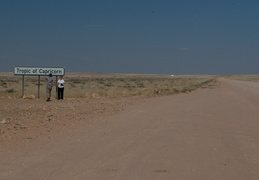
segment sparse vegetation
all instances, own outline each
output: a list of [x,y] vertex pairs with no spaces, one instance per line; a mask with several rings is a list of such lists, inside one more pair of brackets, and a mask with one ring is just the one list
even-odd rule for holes
[[[97,74],[75,73],[67,73],[64,78],[66,82],[65,87],[65,97],[74,98],[98,98],[96,97],[105,98],[130,97],[131,96],[149,96],[147,97],[162,95],[167,95],[181,93],[187,93],[192,91],[198,88],[209,87],[215,81],[216,77],[214,76],[195,75],[193,76],[189,75],[181,76],[157,75],[145,75],[123,74]],[[17,96],[21,95],[22,89],[22,76],[14,76],[11,72],[5,76],[0,76],[1,87],[0,92],[2,96],[5,93],[11,93]],[[26,76],[25,79],[25,88],[26,94],[33,94],[36,96],[38,92],[38,77]],[[45,77],[40,77],[40,96],[45,98]]]
[[223,76],[223,77],[236,80],[248,81],[259,82],[259,75],[229,75],[227,76]]
[[10,93],[14,93],[17,92],[13,89],[9,89],[4,92]]

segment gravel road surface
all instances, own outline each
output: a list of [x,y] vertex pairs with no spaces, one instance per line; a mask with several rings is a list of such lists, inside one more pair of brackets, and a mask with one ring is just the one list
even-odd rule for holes
[[53,179],[62,180],[67,179],[104,180],[211,180],[259,180],[259,83],[231,80],[219,78],[214,88],[202,89],[186,94],[182,94],[163,97],[151,98],[139,103],[128,106],[122,111],[114,115],[103,117],[91,122],[89,126],[75,129],[65,134],[49,139],[33,140],[27,144],[5,148],[0,151],[0,179],[22,179],[26,180]]

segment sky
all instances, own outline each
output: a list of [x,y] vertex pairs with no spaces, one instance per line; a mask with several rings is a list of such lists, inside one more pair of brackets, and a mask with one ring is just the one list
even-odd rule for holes
[[259,70],[259,4],[258,0],[153,0],[43,0],[0,0],[0,72],[12,72],[14,66],[53,67],[64,67],[67,72],[123,73],[140,74],[172,74],[176,75],[187,74],[202,74],[215,75],[238,74],[258,74]]

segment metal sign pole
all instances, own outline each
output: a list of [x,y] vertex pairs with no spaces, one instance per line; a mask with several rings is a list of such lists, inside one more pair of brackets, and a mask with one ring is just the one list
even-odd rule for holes
[[40,74],[38,77],[38,100],[40,97]]
[[22,98],[24,95],[24,76],[23,74],[22,81]]

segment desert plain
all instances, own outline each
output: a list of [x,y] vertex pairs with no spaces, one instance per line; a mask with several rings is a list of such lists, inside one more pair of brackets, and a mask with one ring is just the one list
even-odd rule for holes
[[127,179],[131,180],[140,179],[200,179],[248,179],[255,180],[259,178],[259,75],[221,76],[191,75],[180,76],[164,75],[112,74],[82,73],[67,73],[64,78],[66,82],[65,87],[65,100],[56,100],[55,87],[53,88],[51,102],[45,102],[45,77],[40,77],[40,84],[37,77],[26,76],[24,82],[24,94],[22,94],[22,76],[15,76],[11,73],[0,73],[0,179]]

